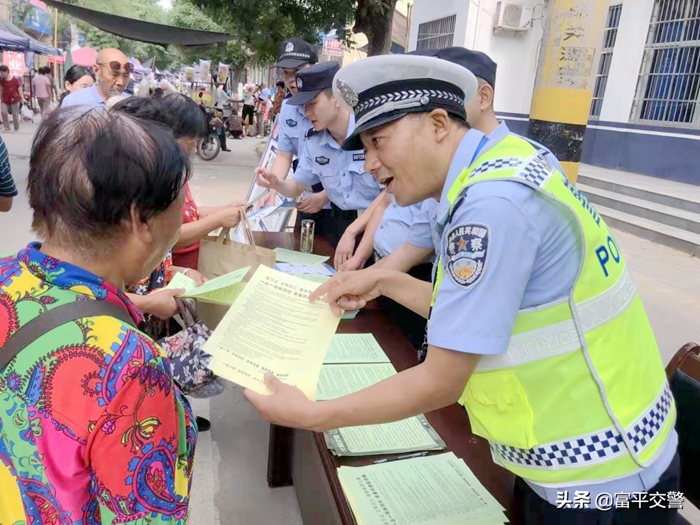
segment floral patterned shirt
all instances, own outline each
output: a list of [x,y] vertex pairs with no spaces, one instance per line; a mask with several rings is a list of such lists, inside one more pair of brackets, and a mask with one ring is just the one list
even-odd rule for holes
[[[162,350],[149,338],[111,316],[94,316],[66,323],[30,344],[0,372],[0,523],[7,525],[126,524],[130,525],[185,524],[197,433],[191,407],[173,382],[170,366]],[[113,302],[128,311],[137,323],[142,317],[124,295],[104,279],[42,253],[39,244],[31,244],[16,255],[0,258],[0,345],[38,314],[75,300],[99,300]]]

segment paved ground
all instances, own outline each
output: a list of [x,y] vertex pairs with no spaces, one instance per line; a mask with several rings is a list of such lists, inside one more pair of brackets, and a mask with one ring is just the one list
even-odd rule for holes
[[[190,525],[298,525],[301,521],[293,488],[268,490],[265,480],[268,425],[261,421],[242,397],[240,389],[231,385],[221,396],[208,400],[194,400],[195,413],[212,419],[212,432],[201,434],[197,452],[190,518]],[[616,237],[632,271],[648,312],[666,364],[683,343],[700,339],[696,323],[700,315],[700,260],[681,252],[617,231]],[[253,151],[259,140],[246,139],[242,141],[230,141],[231,153],[221,153],[216,160],[206,163],[195,159],[195,174],[191,184],[196,201],[203,205],[220,205],[236,199],[245,198],[258,159]],[[31,214],[24,193],[31,139],[35,126],[25,125],[19,133],[1,134],[9,149],[13,171],[20,193],[11,212],[0,216],[0,251],[5,252],[17,250],[33,238],[30,230]],[[695,524],[700,524],[700,512],[691,510],[687,515]]]

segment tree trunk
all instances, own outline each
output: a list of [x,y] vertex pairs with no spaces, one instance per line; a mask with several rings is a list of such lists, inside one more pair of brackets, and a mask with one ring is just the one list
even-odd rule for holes
[[397,0],[358,0],[355,23],[353,30],[356,33],[364,33],[368,39],[368,56],[386,54],[390,52],[392,41],[392,25],[394,12]]

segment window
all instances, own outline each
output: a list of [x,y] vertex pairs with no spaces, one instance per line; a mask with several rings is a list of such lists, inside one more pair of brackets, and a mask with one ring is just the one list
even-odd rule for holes
[[456,15],[452,15],[444,18],[420,24],[418,29],[417,46],[417,50],[426,49],[441,49],[453,46],[456,19]]
[[590,111],[590,116],[599,118],[602,106],[615,44],[622,8],[622,4],[609,7],[609,9],[607,21],[603,36],[603,41],[593,95],[592,105]]
[[700,127],[700,113],[697,109],[700,86],[700,0],[656,0],[648,35],[632,116],[635,120],[674,123]]

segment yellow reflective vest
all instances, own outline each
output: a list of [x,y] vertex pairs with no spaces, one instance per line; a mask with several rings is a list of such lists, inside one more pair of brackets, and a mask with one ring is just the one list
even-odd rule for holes
[[[570,295],[557,302],[519,311],[506,353],[483,357],[467,384],[459,402],[468,410],[473,432],[489,440],[494,460],[522,478],[545,484],[606,481],[631,475],[653,462],[675,422],[675,408],[653,332],[635,286],[616,243],[605,223],[583,195],[557,170],[550,165],[539,150],[520,137],[511,135],[481,155],[462,172],[449,191],[450,218],[471,185],[509,179],[524,184],[562,205],[575,217],[579,227],[582,249],[580,268]],[[445,274],[443,263],[438,260],[432,302]]]

